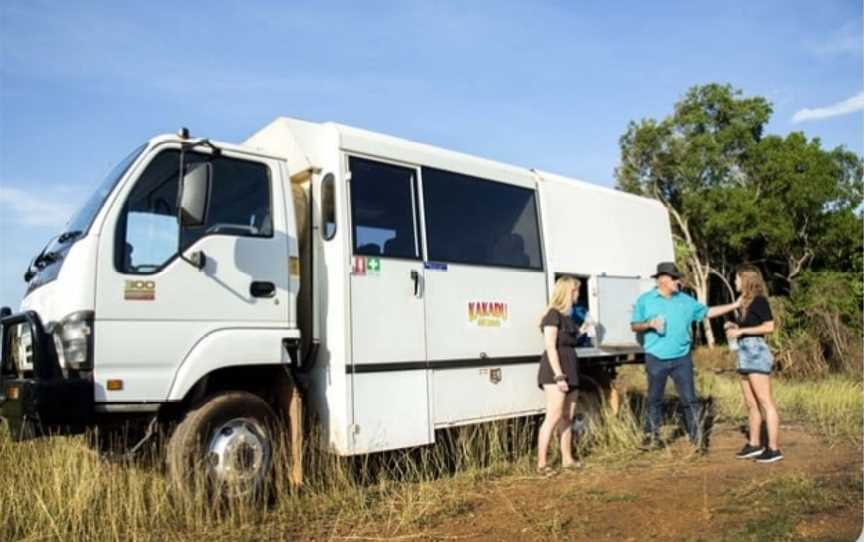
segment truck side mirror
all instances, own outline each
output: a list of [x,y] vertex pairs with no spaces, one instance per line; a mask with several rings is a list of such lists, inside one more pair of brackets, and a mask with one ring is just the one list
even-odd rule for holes
[[211,163],[192,163],[184,175],[181,187],[180,207],[179,211],[180,225],[184,227],[200,227],[206,223],[206,216],[210,197],[213,173]]

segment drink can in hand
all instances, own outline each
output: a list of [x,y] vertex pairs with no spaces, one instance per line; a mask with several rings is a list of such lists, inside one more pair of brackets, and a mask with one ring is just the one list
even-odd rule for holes
[[737,351],[739,348],[738,341],[737,337],[728,337],[727,339],[729,351]]
[[659,328],[657,331],[658,334],[663,335],[665,334],[665,325],[666,327],[665,317],[661,314],[662,315],[658,315],[655,319],[660,323]]

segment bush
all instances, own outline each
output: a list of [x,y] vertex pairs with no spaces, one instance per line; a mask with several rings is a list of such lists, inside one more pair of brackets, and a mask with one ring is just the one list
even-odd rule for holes
[[862,366],[862,297],[864,286],[860,276],[852,273],[828,272],[808,272],[800,276],[795,282],[788,298],[771,298],[771,304],[778,330],[767,338],[777,359],[778,367],[786,376],[795,377],[823,376],[830,373],[847,373],[860,374]]

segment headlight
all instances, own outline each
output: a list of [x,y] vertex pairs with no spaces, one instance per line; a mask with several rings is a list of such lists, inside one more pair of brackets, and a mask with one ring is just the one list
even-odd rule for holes
[[81,311],[69,315],[56,325],[52,330],[54,342],[61,367],[82,370],[92,369],[92,345],[93,313],[89,311]]
[[10,349],[13,360],[19,372],[33,371],[33,352],[32,343],[33,339],[30,327],[27,323],[18,323],[11,332],[12,340]]

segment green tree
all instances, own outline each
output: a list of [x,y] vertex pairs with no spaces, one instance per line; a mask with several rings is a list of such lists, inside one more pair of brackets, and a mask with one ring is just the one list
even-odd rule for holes
[[757,208],[753,217],[759,230],[747,233],[748,239],[741,239],[743,245],[748,243],[751,256],[764,258],[785,291],[791,289],[793,280],[807,270],[861,271],[862,241],[864,234],[860,209],[864,192],[862,188],[862,160],[855,154],[841,147],[828,151],[822,148],[819,138],[808,140],[804,133],[796,132],[785,137],[769,136],[760,142],[746,166]]
[[[746,217],[756,213],[756,206],[745,166],[762,137],[763,129],[772,112],[771,105],[762,97],[743,97],[729,85],[710,84],[691,88],[675,106],[672,114],[661,121],[650,119],[630,123],[626,132],[620,140],[621,162],[615,173],[618,187],[623,190],[657,199],[669,210],[677,253],[699,300],[707,303],[710,275],[714,274],[725,280],[718,267],[730,250],[730,244],[749,238],[747,232],[737,229],[747,225]],[[705,328],[707,343],[712,347],[715,341],[711,328],[706,322]],[[740,235],[738,240],[729,238]]]

